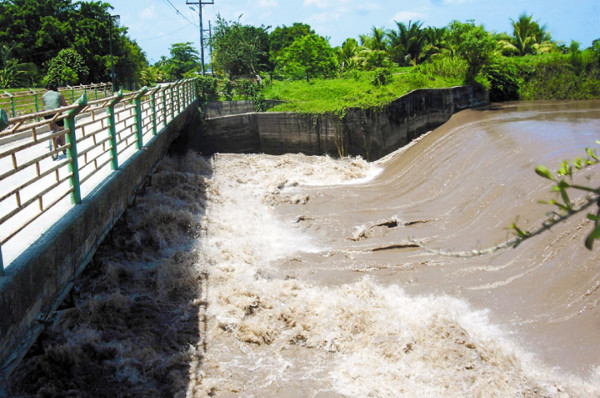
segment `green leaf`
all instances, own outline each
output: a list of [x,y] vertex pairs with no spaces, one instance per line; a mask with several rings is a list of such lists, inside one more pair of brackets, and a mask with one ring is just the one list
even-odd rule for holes
[[511,229],[515,230],[518,235],[520,238],[524,238],[528,236],[528,233],[523,231],[514,223],[511,225]]
[[596,149],[586,148],[586,150],[587,154],[597,162],[600,161],[596,154]]
[[545,166],[539,165],[538,165],[535,170],[536,173],[540,176],[544,178],[551,179],[549,180],[555,181],[555,180],[552,174]]
[[600,218],[596,215],[592,214],[588,214],[587,217],[589,219],[593,221],[598,222],[600,221]]
[[592,250],[593,248],[593,244],[594,240],[599,239],[600,239],[600,226],[597,226],[587,237],[585,242],[585,246],[588,250]]

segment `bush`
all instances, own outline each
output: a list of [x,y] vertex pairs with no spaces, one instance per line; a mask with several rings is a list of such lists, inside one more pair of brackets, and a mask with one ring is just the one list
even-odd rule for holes
[[89,74],[89,70],[80,54],[74,50],[69,48],[60,51],[57,56],[50,60],[47,66],[48,72],[45,78],[45,84],[53,83],[59,86],[63,86],[68,84],[85,83]]
[[217,83],[218,83],[217,79],[210,76],[199,76],[196,81],[196,86],[197,94],[201,101],[206,102],[218,100],[219,95],[218,94]]
[[386,68],[378,68],[375,72],[375,74],[373,78],[372,83],[374,86],[382,86],[387,85],[392,77],[392,74],[390,70]]
[[489,93],[490,101],[496,102],[499,101],[519,100],[519,88],[523,82],[519,77],[518,70],[511,59],[503,57],[497,57],[484,67],[482,73],[489,83]]

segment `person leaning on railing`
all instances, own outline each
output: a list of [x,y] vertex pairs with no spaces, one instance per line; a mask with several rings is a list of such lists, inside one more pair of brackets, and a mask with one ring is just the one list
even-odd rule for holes
[[[57,84],[51,83],[47,87],[47,91],[43,94],[42,98],[44,110],[50,110],[59,108],[68,105],[63,95],[58,92]],[[65,144],[65,134],[52,138],[54,150]],[[61,119],[55,122],[50,122],[50,128],[53,133],[57,132],[64,127],[64,120]],[[52,119],[55,115],[43,116],[47,119]],[[53,155],[53,160],[57,159],[59,155]],[[66,150],[63,150],[63,154],[66,154]]]

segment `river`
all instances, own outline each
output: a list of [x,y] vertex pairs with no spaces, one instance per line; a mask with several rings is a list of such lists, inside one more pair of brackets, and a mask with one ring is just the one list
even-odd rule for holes
[[[581,213],[514,248],[467,258],[442,255],[416,247],[415,241],[434,249],[456,251],[488,248],[514,236],[509,227],[515,220],[524,231],[541,225],[551,207],[537,202],[554,198],[550,183],[533,172],[538,163],[555,170],[563,160],[581,156],[600,139],[600,101],[577,102],[511,103],[459,112],[446,124],[372,164],[359,158],[338,159],[294,154],[280,156],[220,154],[207,158],[189,154],[178,186],[201,183],[206,191],[196,209],[177,201],[154,200],[153,205],[189,212],[175,219],[179,226],[198,222],[190,244],[173,237],[175,227],[131,234],[139,247],[145,236],[160,234],[154,245],[164,256],[176,251],[195,253],[180,261],[197,275],[197,339],[188,349],[185,381],[169,382],[183,396],[383,397],[442,396],[599,396],[600,388],[600,242],[590,252],[582,245],[593,224]],[[598,165],[580,171],[578,179],[597,187],[600,182]],[[124,264],[148,269],[152,256],[146,254],[124,260]],[[126,371],[130,383],[140,382],[148,371]],[[173,178],[157,178],[158,183],[175,189]],[[103,254],[113,259],[114,247]]]

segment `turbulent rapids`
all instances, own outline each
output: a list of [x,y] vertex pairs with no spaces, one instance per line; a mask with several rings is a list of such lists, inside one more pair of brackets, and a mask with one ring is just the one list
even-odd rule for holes
[[[537,202],[552,198],[549,184],[532,171],[538,163],[554,169],[564,160],[580,156],[600,138],[600,102],[515,104],[460,112],[446,124],[374,164],[355,158],[218,154],[209,158],[193,154],[164,160],[147,188],[105,242],[63,306],[13,376],[11,391],[20,396],[279,396],[294,397],[499,396],[600,396],[600,245],[590,252],[582,244],[593,223],[579,215],[514,248],[483,257],[454,258],[423,251],[412,242],[447,250],[483,249],[512,237],[508,228],[517,218],[524,229],[532,229],[544,221],[549,208]],[[581,178],[596,187],[600,182],[598,166],[583,170]]]

